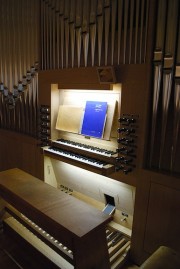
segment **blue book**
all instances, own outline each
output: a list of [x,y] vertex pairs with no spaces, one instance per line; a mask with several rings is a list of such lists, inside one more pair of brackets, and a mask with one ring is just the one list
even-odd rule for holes
[[103,136],[104,129],[106,118],[107,110],[108,106],[107,102],[93,101],[86,101],[86,103],[83,121],[82,124],[81,134],[84,135],[93,137],[98,138],[102,138]]

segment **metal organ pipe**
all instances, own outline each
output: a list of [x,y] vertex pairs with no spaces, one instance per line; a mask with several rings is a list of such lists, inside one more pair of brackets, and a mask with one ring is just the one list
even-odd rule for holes
[[33,80],[37,80],[36,71],[35,71],[38,58],[38,50],[39,16],[38,18],[39,3],[35,0],[30,1],[26,0],[12,1],[14,0],[9,0],[7,1],[0,1],[0,9],[1,15],[0,19],[1,29],[0,60],[0,72],[1,88],[0,92],[1,106],[0,110],[1,110],[0,124],[1,128],[9,129],[29,134],[35,136],[36,132],[32,126],[32,122],[36,122],[36,118],[33,119],[37,109],[37,99],[35,99],[37,89],[37,85],[31,84],[33,75]]
[[[43,34],[41,37],[43,47],[42,60],[42,69],[54,69],[54,59],[58,59],[57,68],[84,66],[105,65],[114,65],[128,62],[128,64],[139,63],[144,63],[145,61],[148,13],[149,1],[145,0],[140,1],[114,0],[100,1],[102,0],[72,1],[61,0],[57,1],[51,0],[47,1],[41,0],[41,31]],[[56,26],[56,30],[52,29]],[[58,64],[61,60],[61,65]],[[56,50],[54,48],[56,44]]]

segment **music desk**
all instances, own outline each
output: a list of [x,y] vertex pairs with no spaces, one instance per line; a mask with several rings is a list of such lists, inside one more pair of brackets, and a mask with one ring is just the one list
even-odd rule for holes
[[[38,236],[38,228],[42,231],[46,231],[46,238],[50,234],[52,239],[62,243],[61,244],[73,252],[73,257],[71,260],[62,250],[63,261],[64,259],[65,263],[62,262],[61,268],[92,269],[110,269],[106,239],[105,226],[111,221],[111,217],[106,215],[100,211],[77,199],[68,195],[36,178],[16,168],[1,172],[0,173],[0,195],[6,203],[4,207],[6,212],[12,217],[32,231]],[[41,240],[51,247],[51,240],[44,238],[41,232],[40,236]],[[59,252],[61,256],[61,250]]]

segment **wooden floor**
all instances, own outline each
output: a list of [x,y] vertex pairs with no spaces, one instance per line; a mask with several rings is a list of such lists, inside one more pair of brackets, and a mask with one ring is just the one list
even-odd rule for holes
[[[17,263],[17,262],[10,254],[0,247],[0,268],[3,269],[26,269],[22,267],[21,266],[21,265]],[[122,267],[122,269],[137,269],[140,267],[137,267],[137,266],[130,263],[127,264]],[[38,267],[37,269],[39,269]]]

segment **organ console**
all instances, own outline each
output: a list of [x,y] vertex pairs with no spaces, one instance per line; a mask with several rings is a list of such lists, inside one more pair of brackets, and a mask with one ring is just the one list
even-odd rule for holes
[[[56,95],[56,106],[51,114],[51,129],[47,130],[51,132],[50,146],[43,148],[43,152],[45,156],[48,156],[73,165],[73,164],[77,166],[93,172],[107,176],[115,172],[116,159],[117,155],[116,149],[117,145],[117,133],[119,109],[120,91],[120,85],[114,90],[107,91],[79,90],[58,90],[53,91],[54,99]],[[107,103],[108,106],[103,133],[103,138],[99,139],[86,135],[81,135],[81,128],[86,102],[91,100],[94,101]],[[41,141],[44,136],[42,129],[44,130],[44,125],[41,129]],[[41,121],[42,119],[42,108],[47,108],[43,104],[41,107]],[[46,110],[43,114],[47,115]]]
[[[102,174],[107,175],[114,172],[115,157],[117,156],[116,151],[114,151],[81,143],[61,138],[55,141],[52,141],[52,146],[44,149],[44,154],[50,156],[57,158],[61,160],[65,160],[68,163],[76,162],[76,165],[81,167],[84,163],[86,165],[86,169],[92,170],[96,170],[96,172]],[[78,149],[78,154],[77,152]]]
[[[137,118],[130,117],[126,116],[126,127],[133,131],[128,133],[123,144],[123,141],[119,141],[124,149],[122,158],[117,149],[119,137],[118,134],[121,85],[117,85],[115,90],[105,91],[79,90],[57,90],[56,100],[61,109],[54,109],[51,114],[51,136],[50,145],[42,148],[44,159],[44,181],[65,193],[89,204],[112,217],[111,221],[105,226],[106,234],[106,245],[108,252],[109,268],[120,268],[127,258],[130,249],[132,228],[135,191],[135,187],[113,180],[113,175],[119,170],[119,158],[121,158],[122,164],[122,169],[125,175],[130,172],[135,167],[134,162],[136,132],[137,122]],[[104,131],[104,135],[102,139],[81,135],[79,127],[75,126],[71,118],[76,116],[71,114],[75,108],[83,106],[83,112],[86,100],[97,100],[107,101],[108,105],[107,116]],[[62,120],[63,124],[60,124],[60,117],[66,116],[66,122]],[[68,122],[71,122],[70,127],[70,131],[68,131]],[[64,110],[63,107],[69,106],[69,110]],[[82,118],[78,121],[82,124]]]
[[[127,258],[130,250],[135,194],[135,187],[113,179],[113,175],[117,172],[119,159],[121,158],[124,174],[130,172],[127,166],[132,163],[130,156],[121,157],[117,151],[119,122],[120,96],[121,88],[109,91],[61,90],[53,86],[51,99],[55,102],[50,107],[46,104],[41,105],[39,116],[40,130],[40,142],[44,165],[44,183],[17,169],[0,173],[0,194],[5,202],[4,208],[3,227],[5,234],[16,234],[45,257],[51,264],[51,268],[74,269],[119,269]],[[82,119],[79,115],[84,112],[84,105],[87,100],[107,101],[108,107],[102,139],[81,135],[78,124],[82,125]],[[129,134],[123,147],[127,147],[126,143],[134,138]],[[62,121],[59,116],[59,110],[65,116],[66,120]],[[71,112],[77,111],[76,115]]]

